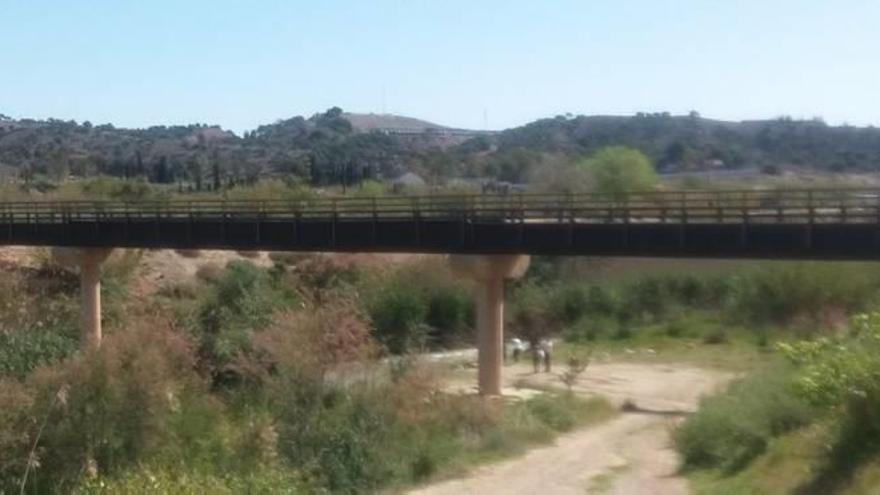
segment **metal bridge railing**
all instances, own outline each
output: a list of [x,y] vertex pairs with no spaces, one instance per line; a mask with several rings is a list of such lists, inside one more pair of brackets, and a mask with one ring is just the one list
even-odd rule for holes
[[630,193],[619,196],[595,193],[566,195],[544,194],[454,195],[310,198],[256,201],[242,200],[98,201],[50,201],[0,202],[0,222],[10,224],[150,219],[155,221],[181,219],[259,219],[268,221],[290,219],[349,219],[402,220],[459,219],[502,222],[635,223],[793,223],[801,224],[842,223],[880,223],[880,189],[819,189],[758,191],[750,190],[704,191],[659,191]]

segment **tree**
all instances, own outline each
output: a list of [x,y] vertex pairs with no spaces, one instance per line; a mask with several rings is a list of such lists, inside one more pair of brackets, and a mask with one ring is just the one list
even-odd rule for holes
[[204,175],[203,167],[201,157],[198,155],[192,155],[187,162],[187,176],[195,185],[196,191],[202,191]]
[[167,156],[161,156],[159,160],[154,164],[153,171],[153,178],[154,182],[162,184],[170,184],[173,180],[170,169]]
[[685,168],[688,161],[688,150],[686,145],[680,141],[674,141],[665,149],[662,161],[662,165],[674,165],[680,168]]
[[535,348],[541,340],[549,336],[551,331],[555,327],[557,322],[550,303],[550,297],[545,287],[530,282],[520,286],[513,292],[508,311],[507,318],[516,334],[524,338]]
[[638,150],[620,146],[614,146],[601,149],[578,165],[589,172],[593,179],[597,191],[619,197],[625,196],[627,192],[648,190],[654,187],[657,182],[657,174],[648,158]]
[[217,191],[221,189],[222,185],[222,175],[221,171],[219,154],[217,150],[215,149],[212,154],[211,167],[212,165],[212,177],[213,191]]

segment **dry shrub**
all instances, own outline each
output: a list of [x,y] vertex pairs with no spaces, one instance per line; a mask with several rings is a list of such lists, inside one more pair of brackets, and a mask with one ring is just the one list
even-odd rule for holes
[[[388,399],[396,412],[401,419],[410,424],[418,424],[424,420],[433,413],[432,401],[437,398],[442,387],[440,371],[437,366],[417,360],[407,362],[405,369],[389,388],[388,393]],[[411,356],[390,359],[412,360]]]
[[327,298],[325,292],[353,283],[358,280],[359,270],[353,264],[337,263],[333,258],[325,256],[313,256],[296,265],[299,278],[312,293],[318,303]]
[[504,417],[506,406],[503,401],[487,401],[481,396],[460,394],[456,395],[440,394],[430,404],[432,413],[436,420],[441,421],[446,424],[453,425],[463,434],[470,435],[479,435],[500,424]]
[[196,282],[183,282],[163,286],[159,288],[158,294],[165,297],[182,300],[194,300],[198,298],[200,288]]
[[133,274],[140,265],[144,257],[146,251],[142,249],[114,249],[108,259],[102,266],[102,270],[105,275],[112,273],[113,275],[126,276]]
[[249,250],[239,250],[235,252],[239,255],[239,256],[250,259],[256,259],[260,257],[261,255],[261,251]]
[[197,249],[178,249],[174,251],[180,256],[186,258],[197,258],[201,255],[201,251]]
[[[25,444],[37,446],[30,454],[19,445],[4,446],[0,455],[0,465],[20,465],[23,459],[30,463],[41,489],[61,489],[59,483],[71,482],[84,472],[96,474],[112,472],[180,446],[181,432],[175,430],[174,423],[200,398],[207,398],[205,385],[194,371],[195,357],[189,343],[163,320],[155,318],[143,320],[135,327],[109,335],[100,348],[83,353],[57,366],[38,369],[28,379],[25,386],[35,394],[31,406],[24,398],[15,402],[19,415],[24,414],[29,424],[20,430],[27,438]],[[212,408],[206,401],[197,408],[205,414]],[[17,420],[4,418],[3,425],[15,424]],[[195,429],[195,422],[188,422],[187,429]],[[5,386],[0,393],[13,393]]]
[[224,273],[224,268],[215,263],[208,263],[200,266],[196,271],[196,277],[204,282],[213,283],[221,279]]
[[340,299],[333,304],[299,311],[286,311],[278,315],[267,329],[253,335],[253,346],[264,370],[272,368],[290,370],[300,373],[314,373],[322,376],[332,369],[344,364],[360,361],[376,354],[376,347],[371,337],[370,327],[354,303],[345,299]]
[[0,379],[0,436],[0,493],[9,485],[17,485],[26,468],[29,458],[27,454],[33,443],[32,436],[33,423],[30,412],[33,407],[35,398],[33,391],[28,389],[25,385],[14,379]]
[[289,265],[297,265],[302,262],[309,259],[314,256],[312,254],[295,252],[273,251],[268,254],[269,259],[274,262]]

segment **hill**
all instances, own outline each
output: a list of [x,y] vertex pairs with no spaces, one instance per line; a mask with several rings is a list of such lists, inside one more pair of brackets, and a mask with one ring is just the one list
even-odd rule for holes
[[816,170],[845,171],[876,171],[880,166],[880,130],[870,127],[830,126],[819,120],[800,121],[785,117],[772,120],[729,122],[702,118],[696,113],[686,116],[662,114],[638,114],[632,117],[594,116],[559,117],[541,120],[501,133],[497,141],[500,149],[513,148],[581,154],[609,145],[625,145],[640,149],[654,159],[659,169],[672,171],[689,169],[736,168],[747,166],[796,166]]
[[512,182],[526,182],[572,160],[607,145],[626,145],[645,152],[662,172],[795,167],[826,172],[875,172],[880,170],[880,129],[827,125],[819,120],[800,121],[787,118],[760,121],[730,122],[702,118],[696,113],[678,117],[664,113],[629,116],[557,116],[495,133],[450,128],[418,119],[395,115],[346,113],[337,107],[307,118],[299,116],[264,125],[238,136],[217,126],[201,124],[128,129],[53,119],[43,121],[0,118],[0,169],[28,183],[41,177],[56,180],[100,174],[122,177],[141,177],[156,183],[178,183],[196,190],[219,188],[267,177],[294,178],[318,185],[394,177],[406,171],[415,171],[434,181],[460,177],[489,177]]
[[390,114],[374,114],[344,113],[343,117],[351,123],[353,128],[360,132],[383,131],[383,130],[396,129],[414,132],[425,132],[432,130],[448,129],[449,128],[436,124],[415,118]]

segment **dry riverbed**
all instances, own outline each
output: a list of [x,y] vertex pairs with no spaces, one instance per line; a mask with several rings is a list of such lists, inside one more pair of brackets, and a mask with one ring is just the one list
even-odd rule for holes
[[[575,387],[577,394],[604,396],[623,409],[622,415],[595,427],[575,431],[559,437],[553,445],[532,450],[519,457],[479,467],[463,478],[445,481],[417,489],[410,493],[423,495],[462,494],[576,494],[593,493],[641,495],[688,494],[687,482],[677,475],[678,460],[671,441],[671,431],[683,416],[695,410],[700,397],[713,391],[734,377],[732,373],[675,364],[608,363],[592,363]],[[521,395],[520,391],[562,386],[556,374],[533,374],[529,366],[521,364],[505,368],[505,392]],[[451,384],[453,388],[466,386],[469,376],[460,376]]]

